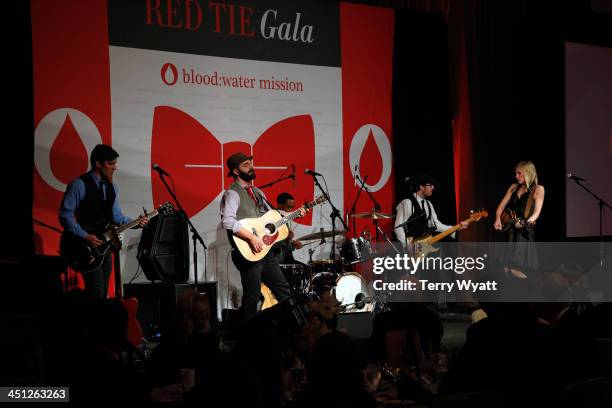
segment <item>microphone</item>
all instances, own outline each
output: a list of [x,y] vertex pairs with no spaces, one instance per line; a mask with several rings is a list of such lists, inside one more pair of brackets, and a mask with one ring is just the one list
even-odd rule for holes
[[406,178],[405,176],[404,181],[408,183],[409,182],[411,182],[411,177],[409,176],[407,177]]
[[359,168],[359,164],[356,164],[354,170],[355,170],[354,177],[354,186],[356,187],[358,183],[357,184],[358,174]]
[[152,169],[157,171],[160,175],[164,175],[170,177],[171,177],[169,173],[168,173],[164,170],[157,164],[153,164],[152,167]]
[[310,175],[314,177],[317,176],[321,176],[321,174],[314,171],[310,169],[306,169],[305,168],[304,173]]
[[569,173],[568,172],[567,177],[576,181],[586,181],[586,180],[580,177],[576,176],[571,173]]
[[291,175],[290,176],[292,179],[292,187],[295,187],[296,175],[296,169],[294,164],[291,164],[292,170],[293,170]]

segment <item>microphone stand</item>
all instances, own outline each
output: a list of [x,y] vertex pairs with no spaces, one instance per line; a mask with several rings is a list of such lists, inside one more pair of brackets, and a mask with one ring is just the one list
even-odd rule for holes
[[[363,190],[364,189],[370,198],[374,205],[374,212],[377,212],[381,210],[381,206],[380,205],[376,200],[370,191],[365,185],[365,179],[362,181],[358,174],[356,174],[356,178],[362,183]],[[379,239],[379,235],[378,220],[376,219],[373,220],[375,226],[376,232],[375,240],[377,243]],[[367,180],[367,175],[366,178]]]
[[411,223],[424,216],[424,213],[422,213],[417,216],[413,218],[411,218],[406,221],[405,222],[394,227],[393,230],[400,228],[402,228],[406,229],[407,225]]
[[425,211],[417,216],[409,219],[403,223],[399,224],[391,230],[393,231],[396,229],[401,228],[404,230],[404,234],[406,242],[406,246],[408,243],[407,244],[408,232],[408,224],[409,224],[424,216],[425,216]]
[[347,232],[349,228],[340,214],[339,210],[335,207],[330,198],[329,194],[323,188],[314,174],[310,174],[313,178],[314,182],[321,191],[327,200],[327,201],[332,208],[332,212],[330,216],[332,221],[332,239],[331,260],[335,262],[335,231],[336,233],[335,226],[336,218],[339,218]]
[[286,176],[261,186],[258,186],[259,189],[263,189],[269,187],[278,183],[284,180],[291,178],[295,180],[295,174],[291,174],[291,175]]
[[583,185],[579,179],[572,177],[575,182],[592,196],[598,202],[599,212],[599,226],[600,248],[600,266],[603,271],[603,264],[604,266],[603,259],[603,216],[604,206],[612,210],[612,206],[584,185]]
[[[352,206],[349,214],[351,215],[355,214],[356,210],[356,205],[359,199],[361,193],[364,187],[366,181],[368,177],[368,175],[367,174],[363,181],[360,180],[361,184],[358,192]],[[353,224],[354,236],[356,239],[357,235],[356,226],[356,222],[355,217],[351,217],[353,218]],[[358,177],[358,175],[355,176]]]
[[[68,293],[69,285],[69,280],[68,282],[69,275],[68,266],[61,253],[61,251],[58,251],[60,257],[61,257],[64,268],[63,267],[64,281],[64,291]],[[51,225],[45,223],[32,217],[33,224],[43,227],[58,233],[61,235],[64,232],[58,228]]]
[[62,234],[62,230],[61,230],[58,228],[51,225],[45,223],[34,218],[32,220],[35,225],[38,225],[54,231],[60,234]]
[[[197,261],[197,241],[199,241],[203,247],[205,252],[207,250],[207,246],[205,245],[204,241],[190,220],[183,208],[178,199],[166,181],[163,174],[158,171],[159,176],[165,187],[173,199],[180,211],[184,213],[187,222],[192,234],[193,246],[193,253],[194,275],[194,283],[196,291],[198,290],[198,284]],[[207,270],[206,263],[206,259],[204,265],[204,280],[206,283],[207,279],[206,274]]]

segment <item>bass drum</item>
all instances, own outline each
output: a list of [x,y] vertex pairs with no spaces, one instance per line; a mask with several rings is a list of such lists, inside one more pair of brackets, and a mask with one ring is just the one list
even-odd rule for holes
[[346,311],[372,311],[372,304],[371,300],[363,305],[355,305],[354,303],[358,302],[363,298],[372,298],[371,292],[365,280],[358,273],[352,272],[348,272],[339,277],[336,283],[335,292],[335,296],[342,306],[346,306]]

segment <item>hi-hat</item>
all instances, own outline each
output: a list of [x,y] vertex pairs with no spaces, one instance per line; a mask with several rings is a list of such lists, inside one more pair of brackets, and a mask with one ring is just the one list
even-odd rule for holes
[[351,217],[356,218],[361,218],[380,219],[388,219],[396,217],[394,216],[396,215],[383,213],[373,211],[371,212],[364,212],[352,214]]
[[314,233],[309,234],[295,239],[296,241],[313,240],[327,238],[331,237],[335,235],[343,235],[347,233],[346,231],[342,230],[338,230],[334,232],[332,231],[322,231]]

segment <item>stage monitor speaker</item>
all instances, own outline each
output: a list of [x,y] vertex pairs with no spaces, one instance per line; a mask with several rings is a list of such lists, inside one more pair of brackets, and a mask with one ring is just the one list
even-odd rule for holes
[[185,282],[189,279],[189,245],[186,214],[182,212],[177,212],[171,215],[160,215],[151,219],[149,223],[143,230],[137,253],[137,259],[147,278],[152,281]]
[[338,320],[337,329],[345,331],[353,337],[357,339],[367,339],[372,335],[373,329],[372,312],[351,312],[349,313],[340,313],[338,316]]

